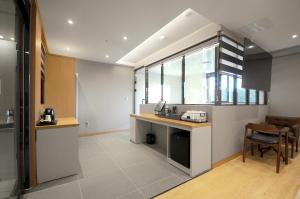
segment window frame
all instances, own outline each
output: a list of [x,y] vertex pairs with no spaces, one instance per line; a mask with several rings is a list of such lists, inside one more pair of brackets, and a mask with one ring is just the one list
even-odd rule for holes
[[[145,104],[149,104],[149,68],[155,66],[160,65],[161,69],[161,79],[160,83],[161,89],[161,100],[165,99],[164,98],[164,63],[171,60],[176,59],[181,59],[181,73],[181,103],[176,105],[219,105],[224,106],[233,105],[268,105],[268,92],[264,91],[264,102],[265,103],[261,104],[259,99],[260,95],[258,90],[254,89],[252,90],[256,90],[256,103],[250,103],[250,89],[245,89],[245,103],[239,103],[238,98],[237,81],[242,78],[240,74],[232,74],[227,72],[221,71],[220,64],[221,66],[220,59],[221,46],[213,40],[217,38],[219,42],[221,37],[223,37],[235,42],[235,41],[229,37],[223,34],[219,33],[219,34],[195,45],[174,54],[158,61],[147,66],[143,66],[136,69],[134,71],[138,70],[145,67]],[[207,103],[203,104],[185,104],[185,92],[186,68],[186,55],[187,55],[194,51],[198,51],[202,49],[210,46],[214,46],[215,54],[215,71],[211,73],[207,73],[206,81],[209,82],[209,77],[210,78],[214,77],[215,86],[214,95],[214,100],[210,100],[209,90],[210,84],[208,82],[207,94]],[[225,74],[227,77],[227,85],[229,82],[229,76],[233,76],[233,94],[228,87],[227,91],[227,101],[222,101],[221,76]],[[230,94],[232,94],[233,102],[229,102]],[[243,47],[241,43],[236,42],[238,47]]]

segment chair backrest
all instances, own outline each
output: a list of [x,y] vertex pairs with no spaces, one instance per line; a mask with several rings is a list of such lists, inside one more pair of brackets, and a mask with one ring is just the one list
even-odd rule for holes
[[300,117],[293,117],[275,116],[267,115],[266,118],[266,122],[270,124],[272,124],[278,126],[285,127],[289,127],[290,129],[294,134],[297,138],[299,138],[300,132],[299,133],[300,121]]
[[263,123],[258,124],[254,123],[249,123],[245,126],[246,130],[252,130],[252,131],[268,133],[273,134],[278,134],[280,131],[280,129],[279,129],[274,125]]

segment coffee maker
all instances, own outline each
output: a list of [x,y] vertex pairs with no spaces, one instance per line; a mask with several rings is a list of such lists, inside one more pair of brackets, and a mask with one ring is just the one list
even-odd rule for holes
[[47,108],[43,111],[45,112],[41,115],[41,119],[39,123],[41,125],[55,125],[56,123],[55,117],[55,113],[53,109],[51,108]]

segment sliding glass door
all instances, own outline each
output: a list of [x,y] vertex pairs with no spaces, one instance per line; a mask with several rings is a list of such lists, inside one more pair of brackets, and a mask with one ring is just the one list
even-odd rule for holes
[[24,153],[25,149],[24,144],[24,139],[28,134],[28,80],[28,55],[24,53],[28,51],[28,26],[25,25],[25,19],[21,7],[25,1],[16,3],[14,0],[5,0],[0,2],[0,199],[5,198],[17,198],[24,186],[24,178],[26,174],[24,172]]

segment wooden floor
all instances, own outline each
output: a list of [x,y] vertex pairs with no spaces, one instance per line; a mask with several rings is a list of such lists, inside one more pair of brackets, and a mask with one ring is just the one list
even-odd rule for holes
[[157,197],[157,199],[191,199],[195,198],[200,199],[275,199],[293,199],[300,186],[300,153],[296,154],[295,158],[289,160],[289,165],[285,165],[282,161],[281,166],[280,174],[276,174],[275,169],[275,152],[269,152],[265,154],[264,158],[260,159],[258,152],[252,157],[249,153],[247,156],[246,163],[242,162],[242,156],[228,162],[221,166],[216,168],[211,171],[173,189]]

